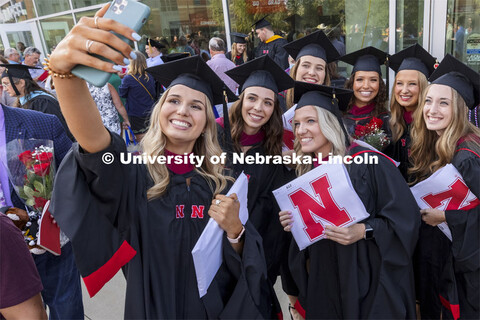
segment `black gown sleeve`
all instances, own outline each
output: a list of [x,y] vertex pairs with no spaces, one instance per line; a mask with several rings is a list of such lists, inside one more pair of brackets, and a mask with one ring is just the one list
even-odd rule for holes
[[27,103],[27,108],[33,110],[38,111],[43,113],[55,115],[60,121],[68,136],[70,140],[74,141],[73,135],[71,134],[61,111],[58,101],[52,97],[41,95],[34,98]]
[[288,54],[286,50],[282,47],[288,42],[284,39],[279,39],[274,41],[274,49],[275,47],[273,59],[283,70],[285,70],[289,67],[288,58]]

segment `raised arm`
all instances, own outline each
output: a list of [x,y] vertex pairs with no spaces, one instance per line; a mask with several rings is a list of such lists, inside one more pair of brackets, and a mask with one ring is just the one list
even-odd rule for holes
[[[68,74],[78,63],[111,73],[118,71],[119,67],[111,63],[103,61],[88,54],[87,49],[87,41],[93,41],[88,52],[107,57],[119,65],[124,65],[124,61],[129,60],[125,57],[131,57],[132,49],[127,44],[108,31],[114,31],[132,40],[140,38],[133,30],[111,19],[102,18],[109,7],[108,3],[96,13],[96,23],[94,18],[82,17],[69,33],[57,46],[50,57],[49,67],[52,72],[59,74]],[[75,77],[69,78],[58,77],[53,77],[57,95],[63,115],[71,132],[84,150],[91,153],[103,150],[110,144],[110,136],[103,124],[98,110],[84,80]]]

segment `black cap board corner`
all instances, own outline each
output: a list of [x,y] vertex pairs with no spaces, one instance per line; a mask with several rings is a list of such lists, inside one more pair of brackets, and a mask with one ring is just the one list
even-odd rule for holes
[[447,54],[433,73],[428,80],[433,84],[445,85],[454,89],[461,95],[469,109],[472,109],[480,103],[480,74],[475,71],[451,55]]
[[162,61],[165,63],[177,60],[191,56],[189,55],[191,54],[187,52],[184,52],[180,53],[173,53],[161,56]]
[[380,66],[387,63],[389,59],[389,54],[374,47],[370,46],[365,48],[364,48],[348,54],[341,57],[339,60],[347,63],[354,66],[352,72],[352,74],[358,71],[374,71],[381,74]]
[[428,78],[432,74],[435,69],[436,62],[437,60],[431,55],[421,46],[419,44],[415,44],[402,50],[395,54],[390,57],[389,62],[389,67],[396,72],[404,70],[414,70],[418,71],[422,73]]
[[292,58],[296,60],[303,56],[309,55],[323,59],[325,62],[329,63],[335,61],[341,56],[322,30],[317,31],[312,33],[297,40],[291,42],[283,46],[283,47]]
[[33,67],[21,64],[0,64],[0,67],[4,67],[5,69],[3,73],[2,74],[2,78],[5,77],[9,77],[23,79],[32,79],[29,69],[41,69],[37,67]]
[[249,61],[226,72],[225,73],[242,87],[242,91],[249,87],[257,86],[269,89],[277,93],[293,87],[294,81],[282,68],[267,55],[265,55]]
[[270,22],[265,19],[268,15],[265,15],[265,16],[255,22],[251,25],[251,27],[255,26],[255,30],[263,28],[271,25]]
[[160,42],[156,40],[151,38],[147,38],[147,44],[152,47],[154,47],[158,49],[162,49],[165,48],[165,45],[164,45]]
[[352,90],[328,86],[296,81],[295,80],[294,101],[297,105],[296,110],[304,106],[311,105],[317,106],[325,109],[337,115],[337,113],[332,106],[336,105],[340,111],[346,111],[351,98],[353,94]]
[[223,90],[225,91],[228,99],[231,102],[237,100],[236,96],[204,61],[199,55],[195,56],[184,58],[145,69],[145,70],[164,86],[168,88],[175,85],[181,84],[205,94],[213,105],[222,104],[224,100]]
[[244,44],[242,43],[247,43],[246,39],[248,36],[249,35],[237,32],[231,32],[230,35],[232,38],[234,43],[239,43]]

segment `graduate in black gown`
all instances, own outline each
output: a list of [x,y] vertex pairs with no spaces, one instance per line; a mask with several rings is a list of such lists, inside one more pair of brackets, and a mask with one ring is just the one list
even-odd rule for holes
[[17,64],[6,64],[1,66],[6,68],[1,77],[3,83],[8,84],[7,90],[10,95],[17,97],[17,103],[13,106],[38,111],[43,113],[55,115],[60,121],[70,139],[74,139],[68,128],[60,109],[58,101],[53,95],[42,88],[32,78],[29,69],[38,69],[38,68]]
[[[292,242],[289,254],[289,264],[291,272],[299,291],[298,302],[295,307],[307,319],[364,319],[368,318],[387,319],[415,319],[415,297],[412,264],[411,260],[417,237],[420,222],[418,207],[407,185],[393,163],[386,156],[378,155],[378,164],[354,164],[346,165],[353,187],[370,215],[367,219],[349,227],[325,226],[327,239],[321,240],[300,251],[296,243]],[[319,154],[348,155],[372,151],[351,143],[342,122],[340,109],[345,109],[352,94],[351,90],[345,90],[297,82],[295,88],[297,105],[293,122],[295,133],[295,151],[300,155],[315,155]],[[280,211],[280,220],[286,231],[290,231],[293,223],[300,223],[292,220],[290,211]],[[305,174],[319,163],[312,165],[303,164],[296,167],[297,175]]]
[[396,72],[391,94],[390,107],[391,116],[390,121],[390,128],[392,132],[392,141],[385,151],[385,153],[401,164],[398,167],[407,182],[408,178],[407,171],[410,166],[409,159],[408,160],[411,140],[410,137],[410,126],[413,120],[413,114],[419,104],[425,90],[428,85],[428,78],[434,70],[436,61],[424,48],[416,44],[390,56],[389,67]]
[[[100,17],[96,24],[93,18],[83,18],[58,46],[50,58],[49,67],[52,72],[67,76],[53,78],[62,110],[78,142],[66,157],[56,176],[52,208],[53,214],[72,242],[78,267],[90,294],[94,295],[122,266],[127,282],[125,318],[155,319],[164,318],[268,318],[271,314],[269,296],[262,294],[267,282],[265,265],[260,237],[249,221],[243,227],[238,217],[239,206],[235,194],[228,197],[221,194],[226,190],[229,178],[223,176],[223,166],[209,162],[210,156],[220,154],[212,105],[221,103],[224,96],[235,97],[229,90],[222,91],[223,83],[198,56],[179,60],[152,68],[151,73],[168,89],[153,109],[149,130],[142,141],[143,154],[152,157],[190,154],[207,157],[203,163],[187,161],[180,164],[161,164],[155,161],[145,164],[124,163],[128,156],[123,140],[103,127],[100,116],[83,80],[68,76],[71,69],[78,63],[114,72],[113,65],[88,56],[82,46],[75,46],[79,42],[84,43],[86,35],[105,41],[105,47],[96,42],[92,46],[102,48],[97,53],[110,58],[121,65],[123,58],[130,55],[131,49],[118,39],[99,36],[111,30],[132,40],[140,37],[132,30],[108,19],[101,18],[109,6],[104,6],[96,15]],[[222,264],[204,297],[200,299],[191,251],[211,216],[224,231],[222,242]],[[122,52],[113,54],[110,46]]]
[[255,31],[260,41],[260,42],[254,51],[254,58],[258,58],[264,55],[267,55],[271,58],[285,71],[289,66],[288,59],[288,54],[283,47],[284,45],[288,43],[287,40],[280,36],[275,34],[271,25],[270,22],[263,17],[252,25],[255,29]]
[[[470,191],[480,199],[480,130],[468,121],[467,110],[475,107],[480,102],[480,75],[452,56],[447,54],[428,80],[432,83],[426,90],[425,98],[414,113],[414,122],[411,133],[412,137],[411,158],[413,166],[409,171],[415,183],[425,180],[439,169],[450,163],[458,170]],[[432,283],[430,291],[423,282],[426,295],[420,296],[426,300],[420,302],[420,311],[422,318],[465,319],[480,319],[480,313],[480,205],[468,210],[447,210],[431,209],[421,210],[423,222],[434,227],[443,222],[447,222],[452,235],[452,242],[446,247],[432,246],[430,250],[444,250],[440,252],[425,253],[420,277],[427,276],[430,281],[434,279],[427,273],[435,273],[437,283]],[[429,258],[443,255],[446,261],[443,266],[438,266],[431,262]]]
[[237,66],[241,65],[250,60],[250,58],[248,54],[248,50],[246,38],[249,36],[242,33],[232,32],[230,35],[232,36],[233,42],[232,46],[232,50],[226,53],[225,57],[233,62]]

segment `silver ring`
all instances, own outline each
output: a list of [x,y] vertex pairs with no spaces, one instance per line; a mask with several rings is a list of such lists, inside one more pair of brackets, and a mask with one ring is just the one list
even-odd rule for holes
[[222,201],[217,199],[215,202],[215,205],[219,205],[221,202]]
[[86,42],[86,51],[89,53],[91,53],[90,49],[92,45],[94,42],[93,40],[88,39]]
[[94,22],[95,26],[98,30],[99,29],[98,22],[98,18],[100,17],[96,16],[95,15]]

